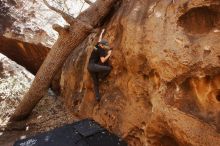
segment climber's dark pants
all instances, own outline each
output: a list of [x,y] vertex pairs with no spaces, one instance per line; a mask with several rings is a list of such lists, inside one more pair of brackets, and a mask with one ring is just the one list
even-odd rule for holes
[[111,67],[109,66],[101,65],[93,63],[89,63],[88,67],[88,71],[89,71],[93,80],[94,86],[94,90],[96,97],[96,99],[100,100],[98,99],[100,99],[99,88],[99,79],[103,79],[107,77],[109,74],[111,70]]

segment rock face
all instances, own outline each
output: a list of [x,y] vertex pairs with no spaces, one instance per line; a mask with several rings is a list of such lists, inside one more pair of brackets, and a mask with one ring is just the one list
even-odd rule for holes
[[23,67],[17,64],[13,61],[9,59],[5,56],[1,54],[0,55],[0,105],[1,103],[0,110],[0,127],[5,125],[8,121],[10,116],[13,112],[15,108],[21,100],[23,95],[27,91],[30,86],[34,76],[30,73]]
[[20,41],[13,39],[9,39],[4,37],[0,37],[1,41],[0,48],[1,53],[5,55],[18,63],[28,69],[31,73],[35,74],[38,70],[46,56],[49,51],[49,48],[47,48],[44,46],[40,44],[37,45]]
[[87,63],[94,43],[93,36],[89,36],[68,58],[63,68],[61,79],[61,90],[67,109],[75,116],[80,118],[91,117],[113,132],[123,137],[131,146],[156,145],[163,145],[167,146],[178,145],[192,145],[197,146],[220,145],[220,50],[220,0],[201,0],[163,1],[145,0],[141,1],[135,0],[131,1],[125,0],[115,8],[115,13],[109,22],[105,24],[107,31],[104,37],[110,42],[114,48],[111,60],[113,69],[106,82],[101,83],[100,87],[102,98],[99,104],[95,102],[92,86],[92,82],[87,70]]
[[62,25],[66,24],[62,17],[45,6],[42,0],[38,1],[32,0],[2,0],[0,3],[0,42],[1,40],[0,48],[0,52],[4,54],[10,58],[26,68],[33,73],[36,73],[43,61],[47,54],[49,50],[55,42],[59,35],[52,29],[52,24],[58,24]]

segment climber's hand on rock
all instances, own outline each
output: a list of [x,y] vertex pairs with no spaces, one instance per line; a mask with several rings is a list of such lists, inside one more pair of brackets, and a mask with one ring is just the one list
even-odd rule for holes
[[108,53],[109,57],[111,55],[112,51],[113,50],[109,50]]

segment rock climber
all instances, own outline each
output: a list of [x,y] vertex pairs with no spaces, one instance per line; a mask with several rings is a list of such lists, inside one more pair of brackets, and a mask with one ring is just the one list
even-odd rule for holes
[[103,39],[94,46],[96,47],[94,47],[90,57],[88,66],[88,70],[93,80],[94,89],[95,95],[97,101],[100,101],[101,97],[99,91],[99,81],[105,79],[108,75],[110,72],[112,68],[108,63],[109,57],[111,56],[112,50],[109,46],[109,42]]

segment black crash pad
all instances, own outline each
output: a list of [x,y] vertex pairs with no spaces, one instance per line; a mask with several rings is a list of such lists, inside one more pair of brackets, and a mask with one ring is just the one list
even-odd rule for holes
[[93,135],[104,130],[102,127],[99,127],[101,126],[93,121],[89,120],[84,120],[79,122],[78,122],[73,125],[73,126],[76,130],[77,131],[81,134],[86,137],[92,135]]
[[86,119],[75,123],[63,126],[64,127],[57,128],[48,132],[42,133],[32,137],[21,140],[16,141],[14,145],[15,146],[128,146],[125,142],[115,135],[109,132],[105,129],[100,126],[99,124],[94,121],[89,119]]

